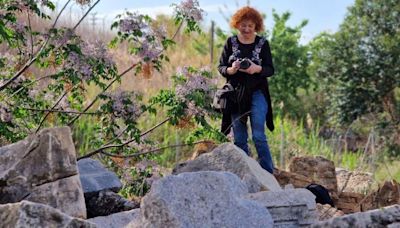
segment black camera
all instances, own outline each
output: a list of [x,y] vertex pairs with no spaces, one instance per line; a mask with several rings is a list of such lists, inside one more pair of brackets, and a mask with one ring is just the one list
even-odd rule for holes
[[251,63],[249,59],[247,58],[246,58],[241,59],[243,58],[239,59],[240,63],[240,67],[238,68],[246,70],[247,69],[251,66]]

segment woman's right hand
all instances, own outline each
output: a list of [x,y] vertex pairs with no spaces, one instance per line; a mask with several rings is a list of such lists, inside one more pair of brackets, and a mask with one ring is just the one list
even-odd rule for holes
[[229,72],[227,73],[231,75],[236,74],[237,70],[238,71],[240,67],[240,62],[241,61],[237,60],[233,62],[231,67],[227,67],[229,68],[226,70]]

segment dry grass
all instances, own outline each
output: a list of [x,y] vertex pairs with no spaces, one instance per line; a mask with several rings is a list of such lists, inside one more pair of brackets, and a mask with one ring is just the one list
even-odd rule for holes
[[[134,71],[128,72],[122,79],[122,83],[113,85],[112,90],[125,90],[141,92],[145,97],[150,95],[163,88],[169,88],[172,86],[171,77],[176,71],[177,67],[184,66],[202,67],[207,66],[215,70],[216,64],[210,65],[210,57],[208,53],[204,55],[198,53],[193,46],[193,37],[196,39],[203,39],[208,40],[208,34],[199,35],[195,34],[188,35],[180,31],[175,40],[177,44],[165,52],[171,61],[164,63],[160,72],[150,67],[147,68],[147,73],[135,75]],[[76,33],[82,37],[85,41],[97,40],[99,39],[107,43],[114,37],[116,32],[102,26],[94,28],[90,25],[89,18],[86,18],[77,29]],[[118,48],[110,50],[114,60],[116,62],[119,72],[122,72],[137,61],[134,56],[129,54],[126,45],[120,45]],[[60,17],[57,27],[73,27],[83,14],[83,11],[77,13],[73,13],[69,9]],[[175,33],[177,27],[173,23],[172,19],[165,16],[161,15],[156,18],[155,24],[163,23],[167,25],[167,32],[170,37]],[[45,21],[37,17],[31,17],[31,25],[34,30],[43,31],[51,26],[52,21]],[[31,66],[29,70],[35,78],[41,77],[53,73],[54,69],[48,69],[42,70],[35,67]],[[87,99],[90,100],[100,92],[100,89],[89,85],[88,90]],[[21,15],[20,20],[28,24],[26,15]],[[54,12],[48,12],[53,19],[58,15]],[[0,51],[5,52],[5,47],[0,47]],[[221,76],[216,75],[217,79]],[[219,51],[217,50],[216,57]]]

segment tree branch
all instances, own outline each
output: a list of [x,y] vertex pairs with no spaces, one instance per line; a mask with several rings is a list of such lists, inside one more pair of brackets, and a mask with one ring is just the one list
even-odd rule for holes
[[[135,63],[127,69],[117,77],[115,78],[117,79],[112,80],[107,86],[101,93],[97,94],[93,101],[85,108],[83,112],[85,112],[94,105],[94,104],[97,100],[99,95],[104,92],[111,87],[112,84],[116,82],[118,78],[120,78],[134,68],[135,68],[138,63]],[[176,37],[176,36],[178,33],[183,24],[183,22],[181,22],[181,23],[177,29],[177,30],[173,36],[172,39],[173,41]],[[81,116],[79,115],[78,115],[68,123],[68,127],[69,125],[71,127],[74,122]]]
[[89,13],[100,1],[101,0],[97,0],[86,12],[74,27],[73,30],[75,30]]
[[[99,95],[103,93],[109,89],[113,83],[114,83],[120,78],[134,68],[137,64],[138,63],[136,63],[132,65],[132,66],[127,69],[113,80],[111,81],[101,93],[97,94],[93,101],[82,111],[85,112],[91,108],[97,100],[99,97]],[[72,119],[68,124],[68,126],[72,127],[70,126],[82,115],[78,115]]]
[[[121,144],[115,145],[109,145],[109,144],[117,139],[121,134],[120,135],[116,137],[109,142],[105,144],[101,147],[92,151],[82,157],[88,156],[86,157],[88,157],[92,156],[106,149],[115,148],[119,148],[125,146],[134,141],[136,140],[134,139],[132,139],[125,142]],[[164,124],[172,118],[170,117],[167,118],[158,124],[141,134],[140,137],[142,137],[149,133],[160,126]],[[125,128],[124,131],[126,130]]]
[[188,146],[202,143],[209,142],[206,140],[201,140],[203,141],[198,141],[193,143],[181,144],[169,145],[167,146],[154,149],[129,155],[123,155],[113,154],[106,152],[102,150],[96,151],[96,153],[90,153],[86,155],[82,156],[76,159],[78,160],[90,157],[98,153],[100,153],[108,156],[122,158],[130,158],[146,154],[157,152],[170,148],[175,148],[177,147]]
[[41,112],[50,112],[63,113],[78,114],[91,115],[95,115],[106,114],[103,112],[88,112],[70,111],[54,109],[39,109],[27,107],[19,107],[19,108],[32,111]]
[[36,79],[24,86],[23,86],[16,91],[12,94],[11,93],[10,98],[14,96],[24,89],[25,88],[27,87],[25,86],[29,86],[37,82],[46,78],[48,78],[52,76],[53,75],[48,75],[46,76],[41,77],[37,79]]
[[31,24],[30,15],[29,11],[27,11],[27,17],[29,29],[30,35],[30,39],[31,51],[30,55],[31,54],[32,57],[34,52],[33,47],[33,39],[32,28]]
[[[36,134],[39,131],[42,125],[48,116],[48,114],[49,116],[51,112],[49,112],[51,111],[47,112],[45,116],[42,119],[40,123],[35,132]],[[54,109],[61,101],[66,95],[69,91],[65,91],[64,93],[53,106],[51,109],[51,110],[55,110]]]
[[[41,47],[36,53],[33,58],[32,58],[11,78],[6,82],[4,84],[0,85],[0,91],[4,90],[5,88],[19,77],[23,74],[22,73],[26,71],[36,60],[43,51],[47,45],[51,37],[47,37],[45,41]],[[96,5],[101,1],[97,0],[93,6],[88,9],[88,10],[80,20],[74,27],[73,30],[75,30],[83,20],[89,13],[93,8]],[[51,29],[55,28],[57,22],[60,16],[64,10],[71,0],[68,0],[58,15],[51,28]]]

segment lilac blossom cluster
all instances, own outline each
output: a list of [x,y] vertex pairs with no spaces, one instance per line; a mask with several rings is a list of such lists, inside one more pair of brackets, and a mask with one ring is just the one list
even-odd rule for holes
[[104,43],[100,41],[96,41],[92,43],[86,42],[82,42],[82,55],[75,52],[70,52],[64,66],[67,69],[71,69],[77,74],[81,76],[82,80],[87,81],[93,78],[93,62],[97,63],[101,62],[106,69],[111,68],[115,66],[115,64]]
[[197,22],[201,21],[203,19],[204,11],[199,6],[199,2],[196,0],[184,0],[186,1],[182,1],[179,5],[175,5],[175,10],[178,15],[181,15],[186,18],[190,20],[193,20]]
[[146,29],[149,28],[149,25],[145,22],[144,17],[143,15],[135,13],[126,12],[126,16],[122,19],[120,20],[119,25],[119,31],[123,33],[129,33],[141,31]]
[[164,24],[160,24],[162,25],[156,26],[156,28],[154,28],[153,32],[156,37],[160,39],[165,39],[167,36],[167,32],[166,25]]
[[100,60],[103,64],[104,63],[106,68],[110,68],[114,66],[115,64],[114,59],[113,61],[112,57],[108,51],[107,47],[105,43],[99,40],[97,40],[92,43],[86,42],[84,43],[82,52],[84,55],[96,60]]
[[138,95],[136,93],[129,91],[117,91],[119,92],[111,93],[105,93],[104,95],[108,97],[111,100],[112,104],[112,112],[115,117],[124,119],[125,120],[134,121],[138,118],[141,113],[141,111],[140,106],[136,103]]
[[19,35],[24,35],[26,30],[26,24],[23,22],[16,21],[16,22],[11,24],[10,27]]
[[165,39],[166,35],[166,31],[165,26],[161,26],[157,29],[153,29],[151,25],[145,20],[145,16],[137,13],[126,12],[122,19],[119,22],[119,32],[126,34],[132,34],[134,38],[134,46],[138,50],[137,55],[146,61],[150,61],[155,59],[163,52],[163,47],[160,40]]
[[[72,41],[74,37],[76,37],[75,31],[69,28],[65,28],[67,29],[61,31],[61,32],[56,35],[52,36],[50,40],[50,43],[56,47],[61,47]],[[49,35],[48,34],[44,34],[43,36],[45,39],[48,38]]]
[[6,123],[10,123],[12,120],[12,114],[9,108],[5,105],[1,103],[0,104],[0,121]]
[[190,100],[188,97],[189,94],[193,93],[193,91],[198,91],[203,92],[205,96],[210,96],[211,90],[209,79],[203,76],[202,71],[191,72],[188,67],[178,68],[178,75],[184,76],[186,79],[186,83],[177,85],[175,91],[178,98],[185,102],[187,106],[186,113],[188,115],[204,115],[205,113],[203,109],[195,104],[194,101]]
[[0,53],[0,58],[2,62],[5,65],[2,67],[0,67],[1,71],[0,72],[0,76],[8,76],[14,72],[14,68],[18,62],[16,55],[11,55],[10,53],[6,52],[2,53]]
[[161,44],[158,40],[155,40],[149,41],[149,39],[144,38],[146,39],[140,39],[141,41],[141,45],[140,50],[138,54],[139,57],[147,61],[150,61],[157,58],[163,52],[163,48]]
[[176,87],[176,92],[177,96],[181,98],[185,98],[188,95],[193,91],[197,90],[198,91],[202,91],[206,93],[210,93],[210,86],[207,78],[204,77],[200,72],[196,72],[194,73],[190,72],[188,67],[181,67],[183,68],[178,68],[178,75],[180,75],[186,78],[186,80],[185,84],[181,84]]
[[64,66],[67,69],[71,69],[77,74],[81,76],[82,80],[86,81],[91,79],[92,77],[92,68],[90,65],[82,56],[75,52],[70,52],[66,60],[66,62]]
[[20,11],[28,10],[33,11],[35,11],[35,6],[32,7],[32,3],[37,4],[35,5],[39,4],[42,6],[48,5],[51,1],[49,0],[36,0],[32,2],[33,1],[21,0],[12,0],[10,1],[6,1],[4,8],[8,8],[17,9]]

